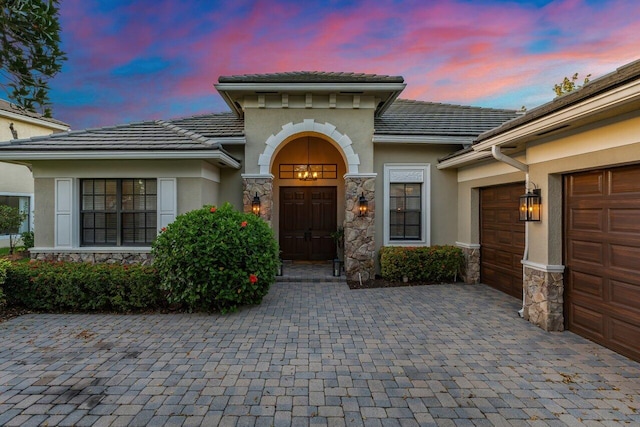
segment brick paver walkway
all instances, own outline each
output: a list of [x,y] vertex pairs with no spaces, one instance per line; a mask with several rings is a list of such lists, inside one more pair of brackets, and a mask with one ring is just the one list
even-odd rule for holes
[[535,425],[640,425],[640,365],[570,333],[546,333],[516,316],[519,301],[484,286],[445,285],[350,291],[344,283],[277,283],[259,307],[249,307],[231,315],[27,315],[0,324],[0,425],[151,425],[296,426]]

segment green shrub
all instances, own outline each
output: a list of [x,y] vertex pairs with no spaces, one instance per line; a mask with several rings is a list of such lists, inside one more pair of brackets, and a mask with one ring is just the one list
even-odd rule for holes
[[29,249],[33,247],[34,247],[34,241],[35,243],[34,236],[34,232],[32,231],[26,231],[22,233],[21,232],[21,237],[23,244],[24,248]]
[[39,311],[72,311],[91,312],[95,311],[128,312],[159,308],[165,304],[156,271],[152,267],[137,265],[99,264],[64,262],[32,262],[30,263],[13,263],[7,271],[7,279],[5,285],[6,296],[9,304]]
[[223,312],[236,310],[239,305],[260,303],[274,281],[279,261],[279,249],[272,230],[265,221],[252,214],[238,212],[228,203],[219,208],[208,206],[178,216],[175,221],[163,230],[153,244],[154,265],[159,272],[161,286],[167,293],[168,302],[182,304],[190,310],[219,310]]
[[457,276],[464,264],[464,257],[461,249],[454,246],[433,246],[429,247],[383,247],[380,251],[381,274],[384,279],[392,281],[402,281],[405,276],[409,281],[433,283],[457,280]]
[[6,303],[6,300],[3,289],[3,286],[6,280],[7,274],[7,270],[11,267],[11,262],[4,258],[0,258],[0,309],[4,307]]

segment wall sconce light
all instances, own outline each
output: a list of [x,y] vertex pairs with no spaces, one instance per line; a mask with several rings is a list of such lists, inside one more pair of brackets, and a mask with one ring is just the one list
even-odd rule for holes
[[253,199],[252,204],[252,211],[256,216],[260,216],[261,201],[256,191],[256,194]]
[[530,191],[523,195],[519,199],[519,221],[541,221],[541,190],[537,188]]
[[362,193],[358,200],[359,208],[359,216],[364,216],[367,214],[368,208],[368,202],[365,197],[363,193]]

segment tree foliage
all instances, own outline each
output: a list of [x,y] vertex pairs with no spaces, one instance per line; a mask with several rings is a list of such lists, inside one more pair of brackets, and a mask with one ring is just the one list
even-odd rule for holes
[[66,57],[65,53],[60,48],[60,32],[58,0],[0,0],[0,84],[14,102],[26,110],[40,113],[47,117],[51,116],[49,97],[49,80],[59,72]]
[[584,85],[588,83],[591,76],[591,74],[589,74],[585,77],[583,81],[583,85],[575,84],[577,83],[579,73],[575,73],[571,79],[564,77],[563,82],[554,85],[553,89],[557,96],[563,95],[579,89]]
[[22,212],[17,208],[4,205],[0,205],[0,234],[8,234],[10,242],[10,254],[13,254],[17,238],[15,240],[13,235],[17,234],[21,224],[27,217],[27,213]]

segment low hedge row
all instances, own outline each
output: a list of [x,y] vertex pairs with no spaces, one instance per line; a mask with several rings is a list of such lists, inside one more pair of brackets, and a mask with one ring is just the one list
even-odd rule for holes
[[102,312],[129,312],[156,309],[166,305],[166,300],[159,286],[159,278],[155,268],[138,265],[99,264],[64,262],[32,262],[28,263],[12,263],[6,270],[6,279],[4,285],[4,294],[9,306],[20,306],[31,310],[55,312],[60,311]]
[[457,277],[464,264],[464,255],[459,247],[445,245],[447,246],[413,247],[382,247],[379,253],[380,257],[381,273],[383,279],[391,281],[402,281],[405,277],[408,281],[417,282],[437,283],[457,281]]

